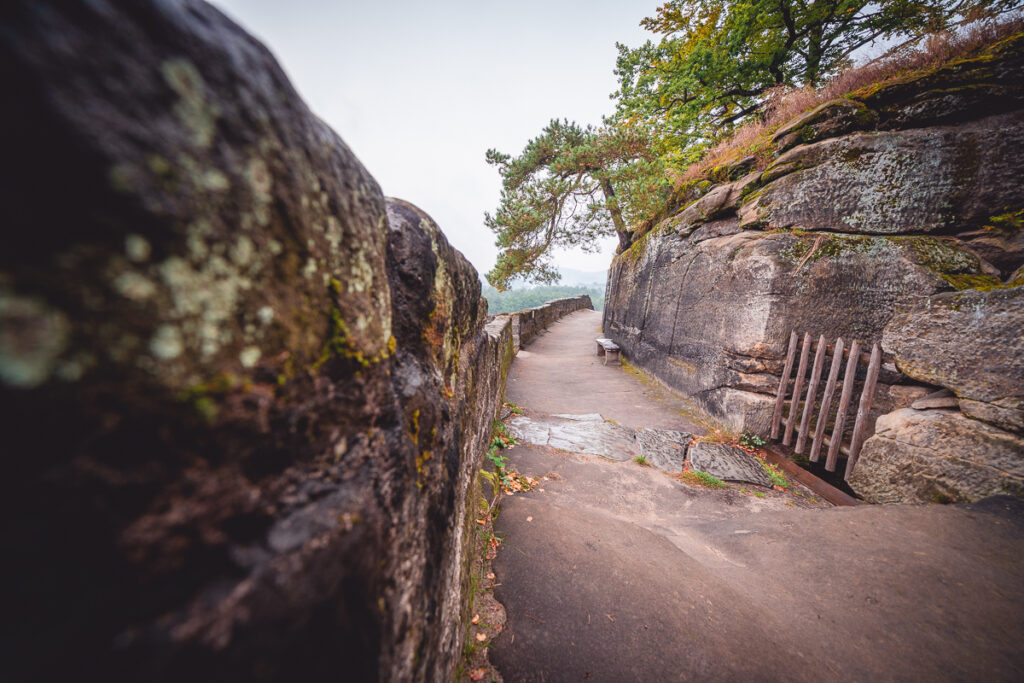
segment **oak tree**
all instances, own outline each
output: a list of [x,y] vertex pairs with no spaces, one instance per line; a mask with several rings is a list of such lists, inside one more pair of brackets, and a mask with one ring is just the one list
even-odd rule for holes
[[760,112],[769,90],[779,86],[816,86],[849,65],[852,54],[876,40],[918,36],[945,28],[956,19],[1019,5],[1017,0],[672,0],[658,8],[655,16],[643,20],[640,25],[662,37],[632,49],[620,44],[616,70],[621,87],[613,96],[617,101],[616,118],[621,124],[640,127],[660,141],[659,151],[673,156],[678,164],[693,162],[704,148],[747,118]]

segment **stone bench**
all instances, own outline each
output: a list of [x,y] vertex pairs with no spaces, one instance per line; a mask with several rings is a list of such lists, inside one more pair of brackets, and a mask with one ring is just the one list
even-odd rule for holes
[[614,360],[621,365],[620,352],[620,347],[610,339],[606,338],[596,338],[597,348],[597,355],[604,356],[604,365],[607,365],[610,358]]

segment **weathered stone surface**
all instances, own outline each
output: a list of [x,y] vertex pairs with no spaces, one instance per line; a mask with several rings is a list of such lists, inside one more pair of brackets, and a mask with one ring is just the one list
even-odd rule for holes
[[755,172],[747,175],[733,182],[716,186],[711,189],[703,196],[685,208],[671,220],[674,230],[680,234],[685,235],[693,231],[696,226],[723,215],[734,213],[739,206],[741,199],[746,193],[758,180],[760,174]]
[[1014,281],[1013,273],[1024,264],[1024,231],[1018,223],[1004,226],[986,226],[979,230],[958,235],[972,251],[998,269],[998,275],[1010,282]]
[[635,438],[641,454],[649,465],[667,472],[674,473],[681,472],[684,464],[688,445],[693,435],[689,433],[667,430],[645,428],[635,431]]
[[1006,180],[1024,175],[1024,161],[1018,152],[1024,145],[1024,114],[1015,112],[961,125],[845,136],[795,148],[779,157],[761,179],[768,184],[747,197],[739,212],[744,226],[761,226],[773,229],[796,227],[808,229],[873,234],[900,234],[963,231],[985,224],[996,208],[1024,206],[1024,185]]
[[771,481],[764,469],[754,456],[739,448],[725,444],[700,441],[689,448],[688,455],[690,466],[695,470],[707,473],[724,481],[737,481],[750,483],[771,488]]
[[866,441],[849,483],[866,500],[879,503],[914,502],[973,502],[989,496],[1007,493],[1024,495],[1024,438],[972,419],[952,410],[925,410],[903,409],[878,418],[875,435]]
[[877,123],[878,116],[861,102],[844,98],[826,102],[800,116],[778,129],[772,138],[778,152],[784,152],[799,144],[806,144],[856,131],[869,129]]
[[516,439],[536,445],[543,445],[567,451],[597,455],[614,461],[629,461],[641,454],[631,429],[605,420],[598,414],[585,415],[562,415],[543,418],[515,417],[508,423],[511,432]]
[[386,204],[377,184],[340,139],[305,107],[267,50],[209,5],[189,0],[76,4],[28,1],[5,6],[0,31],[0,72],[13,93],[0,112],[7,181],[0,188],[5,244],[0,253],[0,403],[9,476],[4,477],[5,618],[21,627],[6,636],[5,672],[14,679],[59,680],[89,674],[118,680],[449,679],[462,645],[471,518],[478,463],[498,407],[513,344],[507,319],[487,326],[477,275],[425,214],[397,199]]
[[[783,154],[740,192],[741,205],[734,211],[729,185],[710,186],[726,178],[715,168],[705,182],[686,187],[696,201],[663,221],[612,262],[604,318],[604,333],[619,342],[625,358],[695,400],[696,407],[729,427],[767,435],[790,330],[869,344],[880,341],[900,359],[899,370],[885,362],[869,419],[906,408],[943,385],[956,391],[960,427],[998,452],[1024,432],[1020,299],[1014,288],[1024,289],[1024,239],[1018,215],[1023,202],[1024,93],[1019,87],[1024,61],[1024,34],[1015,35],[968,58],[875,84],[795,119],[774,136]],[[929,471],[919,467],[905,474],[923,487]],[[882,131],[848,134],[868,127]],[[943,469],[955,470],[952,457]]]
[[981,114],[992,115],[1021,108],[1024,104],[1024,93],[1019,86],[1024,68],[1024,33],[1009,37],[975,55],[922,71],[917,70],[879,84],[869,86],[850,95],[854,99],[864,103],[879,114],[881,129],[893,129],[952,124],[975,119]]
[[899,312],[884,330],[883,348],[893,354],[900,369],[914,379],[951,389],[962,400],[961,409],[968,414],[1002,427],[1024,432],[1024,296],[1024,287],[988,290],[970,290],[933,296]]
[[[752,230],[703,240],[697,230],[688,238],[657,230],[613,261],[604,318],[604,332],[619,343],[625,356],[695,400],[702,409],[734,429],[766,434],[790,329],[868,341],[878,340],[897,307],[951,287],[958,270],[979,273],[982,265],[975,256],[958,248],[957,243],[925,237],[878,237],[827,235],[816,245],[815,235],[768,234]],[[879,396],[888,390],[883,382]],[[880,399],[875,411],[886,404]]]

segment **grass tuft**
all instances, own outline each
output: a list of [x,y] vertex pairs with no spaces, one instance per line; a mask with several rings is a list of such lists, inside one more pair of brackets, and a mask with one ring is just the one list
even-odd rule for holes
[[693,485],[702,486],[708,488],[727,488],[727,484],[714,476],[704,472],[693,470],[686,470],[679,475],[680,480]]

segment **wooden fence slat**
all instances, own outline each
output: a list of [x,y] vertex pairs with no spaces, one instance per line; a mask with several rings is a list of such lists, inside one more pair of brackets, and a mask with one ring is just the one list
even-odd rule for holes
[[823,396],[821,407],[816,425],[812,446],[809,458],[813,463],[818,461],[828,415],[836,385],[839,369],[843,356],[844,341],[841,337],[836,340],[835,349],[832,360],[829,374]]
[[857,365],[859,361],[859,341],[854,340],[851,346],[850,358],[847,363],[843,384],[843,388],[837,413],[825,467],[827,471],[834,472],[843,435],[846,416],[853,391]]
[[776,403],[772,420],[771,439],[776,439],[778,435],[785,397],[786,392],[796,350],[798,335],[794,329],[791,333],[789,343],[786,361],[778,389]]
[[823,363],[826,350],[825,337],[821,335],[818,342],[812,369],[811,377],[806,396],[798,436],[795,447],[795,453],[802,453],[806,444],[810,422],[810,418],[813,411],[815,397],[823,369]]
[[872,403],[881,363],[881,351],[877,342],[872,349],[866,377],[857,412],[856,420],[851,442],[849,455],[843,479],[849,479],[857,462],[867,429],[868,416]]
[[803,337],[799,363],[792,396],[789,414],[786,423],[782,444],[788,446],[791,444],[792,436],[799,408],[804,379],[807,369],[809,352],[811,344],[811,336],[808,331]]

